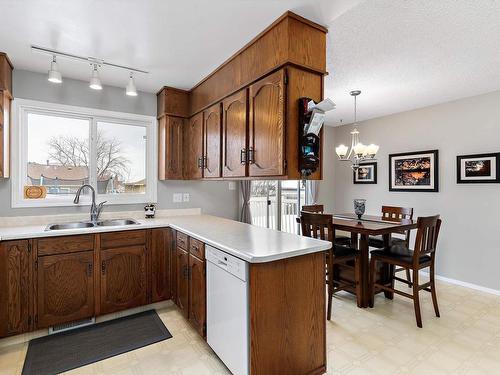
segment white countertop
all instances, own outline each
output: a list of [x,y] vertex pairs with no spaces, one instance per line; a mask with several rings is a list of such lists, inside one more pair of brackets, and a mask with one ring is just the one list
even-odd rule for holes
[[52,231],[45,231],[45,225],[13,226],[0,228],[0,241],[31,238],[35,238],[118,231],[164,227],[169,227],[183,232],[193,237],[250,263],[262,263],[327,250],[332,246],[329,242],[314,239],[251,225],[209,215],[187,215],[150,219],[138,219],[139,225],[72,229]]

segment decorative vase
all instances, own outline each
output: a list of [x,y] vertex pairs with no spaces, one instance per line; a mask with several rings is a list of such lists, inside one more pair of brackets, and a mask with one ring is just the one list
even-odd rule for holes
[[365,206],[366,200],[364,199],[354,199],[354,211],[358,218],[359,221],[365,212]]

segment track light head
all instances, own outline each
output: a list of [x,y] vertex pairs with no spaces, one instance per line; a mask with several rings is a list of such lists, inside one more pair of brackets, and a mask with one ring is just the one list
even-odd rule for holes
[[58,65],[56,61],[56,57],[54,54],[50,69],[48,72],[48,81],[49,81],[53,83],[62,83],[62,76],[58,69]]
[[90,80],[89,85],[90,88],[96,90],[102,90],[102,87],[97,68],[97,64],[93,64],[93,68],[92,73]]
[[132,72],[130,72],[129,80],[127,85],[126,88],[126,95],[131,96],[138,96]]

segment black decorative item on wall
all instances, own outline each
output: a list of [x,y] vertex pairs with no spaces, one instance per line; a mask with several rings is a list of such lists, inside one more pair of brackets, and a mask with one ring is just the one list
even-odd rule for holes
[[364,163],[359,165],[359,168],[353,171],[353,184],[377,184],[377,162],[372,162],[370,163]]
[[485,154],[463,155],[457,157],[457,183],[500,183],[500,153],[489,153]]
[[439,192],[439,169],[438,150],[423,151],[402,153],[389,155],[389,191],[420,192]]

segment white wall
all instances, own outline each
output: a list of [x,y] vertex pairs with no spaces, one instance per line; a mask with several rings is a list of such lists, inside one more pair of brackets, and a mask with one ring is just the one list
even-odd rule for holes
[[[500,91],[492,93],[361,122],[359,128],[362,142],[380,144],[378,158],[378,185],[353,185],[352,172],[348,163],[338,161],[333,147],[341,143],[350,144],[350,125],[326,129],[324,180],[320,183],[319,202],[324,203],[331,212],[353,212],[353,198],[367,198],[367,214],[379,214],[382,205],[389,205],[414,207],[416,217],[440,213],[443,220],[437,255],[437,275],[494,289],[500,291],[500,275],[498,271],[500,260],[500,245],[498,238],[500,227],[500,184],[456,184],[456,156],[470,154],[490,152],[500,152]],[[389,192],[388,173],[388,154],[395,153],[426,150],[439,149],[439,192]]]
[[[70,79],[63,77],[63,85],[55,85],[48,82],[45,74],[19,70],[14,70],[13,81],[13,94],[15,98],[20,98],[107,110],[156,116],[156,94],[140,92],[137,97],[129,97],[125,95],[125,88],[106,86],[99,92],[89,89],[88,82]],[[228,182],[210,181],[158,181],[158,209],[201,207],[203,212],[233,219],[237,219],[239,212],[239,190],[229,190]],[[24,208],[11,209],[11,179],[0,179],[0,216],[44,215],[77,213],[88,211],[88,207]],[[104,208],[108,211],[119,211],[138,210],[142,209],[143,205],[110,205]],[[172,193],[190,193],[190,203],[172,203]]]

